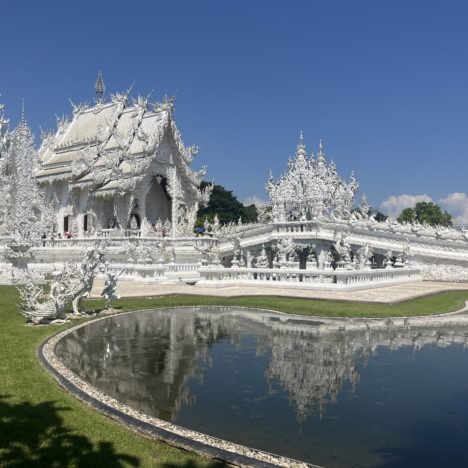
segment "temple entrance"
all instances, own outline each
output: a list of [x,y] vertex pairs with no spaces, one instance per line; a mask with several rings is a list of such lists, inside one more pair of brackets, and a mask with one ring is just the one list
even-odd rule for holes
[[170,215],[170,200],[167,191],[167,180],[158,175],[151,179],[151,187],[146,197],[145,209],[146,211],[146,218],[151,226],[159,220],[163,221],[169,219]]

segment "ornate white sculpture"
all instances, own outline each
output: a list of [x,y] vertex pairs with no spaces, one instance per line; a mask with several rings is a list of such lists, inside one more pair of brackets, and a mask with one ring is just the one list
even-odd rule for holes
[[49,323],[57,321],[63,322],[66,318],[65,311],[70,295],[63,277],[63,272],[53,272],[48,294],[46,297],[43,289],[38,283],[38,279],[30,275],[27,276],[25,284],[17,288],[20,296],[20,311],[26,318],[30,322],[35,324],[44,323]]
[[392,265],[393,259],[393,254],[392,250],[388,249],[385,255],[384,264],[385,268],[389,269],[392,268],[393,268],[393,263]]
[[105,250],[103,246],[98,244],[86,250],[84,259],[79,265],[67,263],[65,270],[65,275],[69,283],[69,293],[72,298],[72,303],[73,313],[76,315],[83,315],[82,300],[89,297],[91,291],[93,286],[94,278],[103,261],[105,254]]
[[202,255],[201,262],[201,266],[205,267],[210,266],[220,266],[220,258],[219,243],[218,239],[214,239],[207,237],[202,238],[197,238],[195,241],[194,248]]
[[127,261],[131,263],[148,264],[153,262],[153,259],[151,245],[145,243],[139,240],[129,243],[127,248],[125,252],[127,257]]
[[240,237],[238,237],[231,239],[231,240],[233,247],[234,252],[233,253],[233,258],[231,262],[231,268],[236,268],[240,267],[241,259],[242,259],[240,245],[240,241],[241,241]]
[[40,226],[41,211],[44,207],[34,175],[34,170],[37,164],[37,153],[34,147],[34,136],[27,124],[24,113],[24,105],[22,111],[20,124],[13,132],[8,133],[8,122],[3,116],[3,106],[0,105],[0,192],[2,203],[0,210],[0,233],[13,234],[22,241],[37,237]]
[[269,268],[269,261],[268,257],[266,253],[265,247],[266,246],[262,245],[262,249],[260,253],[260,254],[255,257],[255,265],[253,265],[257,268]]
[[357,254],[359,269],[370,269],[371,265],[370,259],[372,258],[373,254],[373,249],[368,245],[370,244],[366,244],[357,250]]
[[309,248],[309,252],[306,261],[306,269],[309,270],[316,270],[318,267],[317,259],[315,251],[315,246],[313,243]]
[[331,270],[332,268],[333,256],[331,252],[329,251],[323,251],[322,249],[322,254],[323,262],[322,260],[324,270]]
[[422,275],[424,280],[431,281],[461,282],[468,282],[468,268],[460,266],[455,265],[437,264],[432,264],[426,266],[423,271]]
[[121,297],[116,294],[117,285],[118,279],[124,270],[125,269],[121,269],[119,273],[113,273],[110,267],[108,262],[105,262],[104,267],[100,269],[105,276],[105,281],[104,288],[100,295],[102,297],[106,300],[105,306],[107,310],[113,310],[113,303]]
[[[82,299],[89,296],[93,285],[94,277],[102,263],[105,254],[102,246],[97,245],[87,249],[83,260],[79,265],[68,263],[63,270],[55,270],[52,274],[52,279],[49,286],[49,293],[46,299],[43,299],[45,293],[38,283],[38,279],[28,274],[24,286],[18,287],[21,301],[20,309],[22,314],[34,323],[48,323],[52,321],[65,319],[65,311],[67,304],[71,300],[74,314],[83,315],[82,306]],[[111,284],[108,288],[109,300],[113,294],[110,294]]]
[[278,182],[275,182],[271,174],[266,185],[266,189],[271,200],[273,221],[312,219],[327,214],[340,218],[346,218],[350,216],[350,211],[354,203],[354,196],[359,187],[352,173],[348,184],[337,173],[334,162],[327,165],[322,143],[320,143],[317,157],[307,157],[305,144],[301,133],[295,156],[289,159],[288,166],[288,171],[281,176]]
[[288,263],[292,261],[289,257],[295,252],[295,246],[291,239],[280,239],[275,246],[276,251],[277,249],[278,259],[278,268],[284,268],[288,267]]
[[339,257],[337,264],[337,268],[345,268],[349,269],[351,261],[351,246],[347,237],[347,236],[339,232],[335,232],[334,237],[334,242],[333,246]]

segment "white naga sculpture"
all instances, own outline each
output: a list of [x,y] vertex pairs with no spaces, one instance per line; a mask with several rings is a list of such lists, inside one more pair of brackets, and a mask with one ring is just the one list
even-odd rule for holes
[[20,312],[26,317],[27,321],[36,324],[43,323],[62,322],[66,319],[65,310],[70,297],[62,278],[63,273],[59,272],[55,272],[50,283],[49,293],[46,295],[43,288],[38,283],[38,279],[32,275],[28,275],[24,285],[17,288],[20,296]]
[[18,289],[21,301],[20,308],[21,313],[30,321],[34,323],[41,323],[65,319],[65,311],[68,304],[71,300],[74,315],[84,315],[82,308],[82,300],[90,295],[95,275],[102,263],[105,253],[104,248],[98,244],[87,249],[84,254],[84,258],[80,264],[67,263],[62,270],[56,270],[52,272],[52,278],[49,285],[49,292],[46,296],[43,289],[38,283],[38,279],[31,275],[27,276],[24,287],[19,285]]

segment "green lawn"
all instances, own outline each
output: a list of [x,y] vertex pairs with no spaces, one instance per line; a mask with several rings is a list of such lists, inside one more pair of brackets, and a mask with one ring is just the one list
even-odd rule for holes
[[[144,466],[177,467],[219,466],[219,464],[134,434],[115,422],[97,413],[68,394],[44,371],[37,361],[36,352],[38,345],[50,335],[69,326],[24,326],[24,319],[17,310],[18,297],[14,287],[0,286],[0,466],[19,467],[63,467],[68,466],[85,467]],[[373,317],[434,314],[458,309],[468,297],[468,291],[455,291],[440,294],[393,305],[383,305],[269,297],[220,298],[193,296],[176,296],[155,298],[123,299],[118,302],[119,310],[132,310],[145,308],[183,305],[224,305],[257,307],[304,315]],[[86,308],[91,309],[103,307],[101,301],[87,301]]]
[[[209,296],[184,295],[155,297],[151,298],[128,298],[119,300],[117,307],[122,310],[134,310],[168,306],[205,305],[240,306],[274,310],[294,314],[316,316],[341,317],[379,317],[429,315],[454,311],[460,309],[468,297],[468,290],[464,291],[450,291],[389,305],[385,304],[361,303],[351,302],[265,296],[250,296],[231,298],[224,298]],[[88,309],[98,309],[102,307],[102,301],[88,301],[87,305]]]
[[99,414],[64,391],[40,366],[36,357],[36,350],[39,344],[53,333],[65,328],[65,326],[44,326],[32,327],[24,325],[24,319],[17,311],[17,291],[11,287],[0,286],[0,466],[15,467],[118,467],[122,466],[161,467],[175,467],[222,466],[208,460],[134,434],[115,422]]

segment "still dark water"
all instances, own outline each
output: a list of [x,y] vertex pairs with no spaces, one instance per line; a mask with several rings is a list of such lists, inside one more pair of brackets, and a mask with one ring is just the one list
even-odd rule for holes
[[342,331],[313,322],[238,309],[185,308],[172,310],[142,312],[112,317],[80,329],[59,342],[55,351],[68,367],[101,390],[137,409],[188,428],[242,444],[302,460],[327,466],[365,466],[414,467],[468,466],[468,350],[464,346],[468,341],[468,327],[451,327],[399,329],[390,326],[381,330]]

